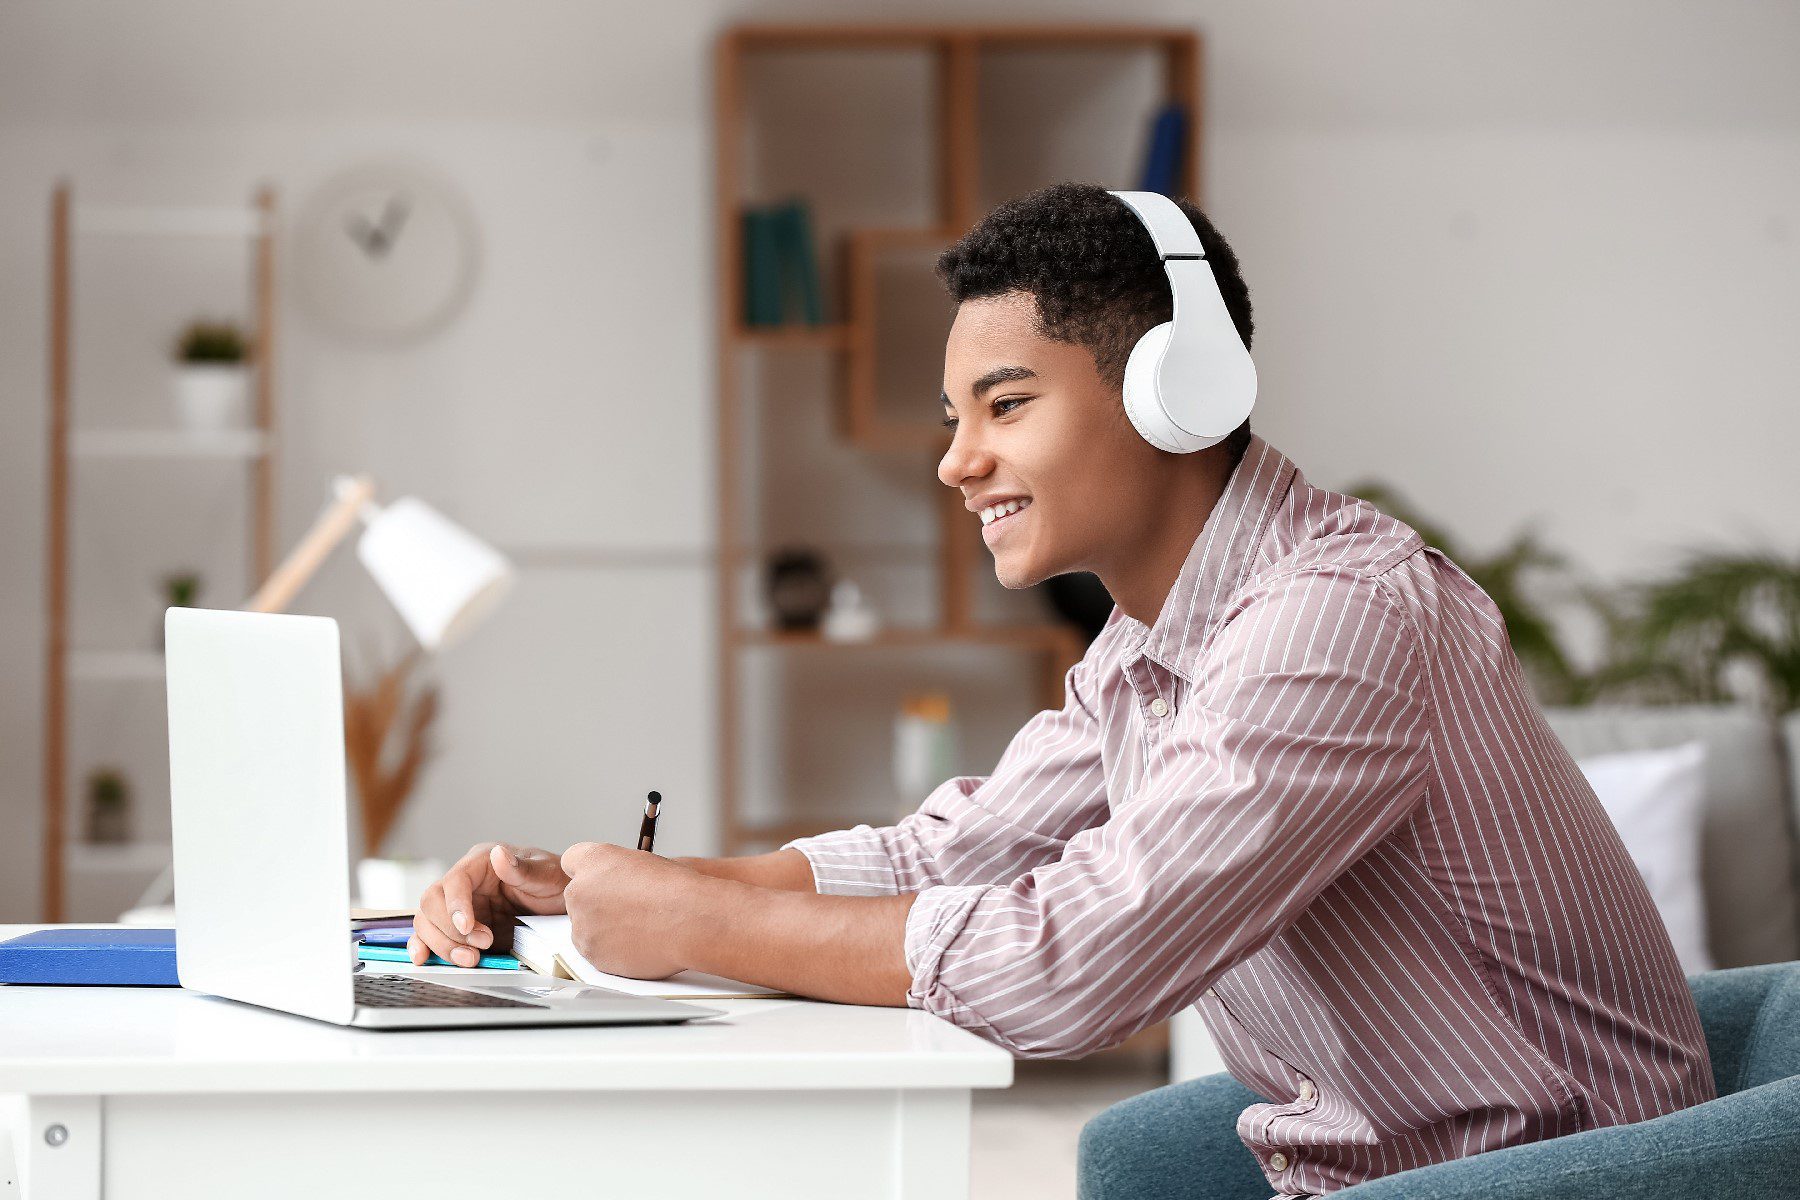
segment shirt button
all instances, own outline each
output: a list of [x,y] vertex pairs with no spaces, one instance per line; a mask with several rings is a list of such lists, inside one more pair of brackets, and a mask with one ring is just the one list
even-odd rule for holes
[[1275,1152],[1269,1156],[1269,1165],[1270,1169],[1276,1172],[1285,1171],[1290,1163],[1286,1155],[1280,1152]]
[[1149,706],[1149,710],[1154,717],[1161,718],[1167,716],[1169,708],[1166,702],[1159,696],[1152,700]]
[[1206,996],[1216,1000],[1217,996],[1216,989],[1209,987],[1206,992]]
[[1302,1102],[1310,1102],[1315,1098],[1316,1092],[1313,1084],[1309,1081],[1302,1081],[1298,1091],[1298,1099]]

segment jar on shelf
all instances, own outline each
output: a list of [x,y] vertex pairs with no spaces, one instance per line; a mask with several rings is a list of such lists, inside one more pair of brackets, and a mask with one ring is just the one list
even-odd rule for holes
[[939,691],[904,696],[894,724],[894,754],[893,767],[900,816],[915,811],[929,793],[955,773],[956,735],[951,719],[950,696]]

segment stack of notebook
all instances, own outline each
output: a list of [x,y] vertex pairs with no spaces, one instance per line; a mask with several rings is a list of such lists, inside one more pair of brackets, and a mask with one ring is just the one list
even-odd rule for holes
[[513,953],[522,963],[539,974],[587,983],[636,996],[689,1000],[781,997],[787,994],[777,990],[687,970],[664,980],[640,980],[606,973],[593,966],[574,946],[569,916],[522,916],[514,932]]

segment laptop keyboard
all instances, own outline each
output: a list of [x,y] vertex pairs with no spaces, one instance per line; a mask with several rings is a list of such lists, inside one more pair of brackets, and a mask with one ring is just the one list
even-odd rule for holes
[[354,978],[354,999],[357,1006],[379,1008],[539,1008],[543,1006],[436,984],[414,977],[389,975],[367,976],[358,975]]

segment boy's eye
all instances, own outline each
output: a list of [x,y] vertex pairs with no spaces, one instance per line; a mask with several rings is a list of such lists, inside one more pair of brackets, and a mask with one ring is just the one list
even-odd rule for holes
[[[993,402],[990,407],[993,416],[1003,416],[1013,411],[1016,407],[1025,403],[1032,397],[1004,397]],[[947,410],[941,422],[945,428],[953,429],[957,427],[959,420]]]

